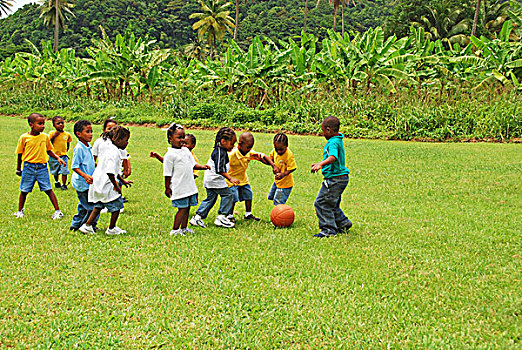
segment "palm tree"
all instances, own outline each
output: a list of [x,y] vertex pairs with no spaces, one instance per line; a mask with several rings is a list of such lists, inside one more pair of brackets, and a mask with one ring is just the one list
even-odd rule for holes
[[481,0],[477,0],[476,6],[473,23],[471,35],[475,36],[476,32],[477,24],[479,17],[480,12],[480,8]]
[[305,0],[305,4],[304,19],[304,31],[306,34],[307,26],[307,21],[308,5],[308,0]]
[[7,15],[9,11],[10,12],[11,11],[10,8],[13,4],[12,5],[12,0],[0,0],[0,14],[1,16],[2,12]]
[[41,12],[39,18],[44,18],[44,24],[49,27],[54,26],[54,44],[53,49],[55,53],[58,49],[58,42],[59,28],[65,29],[65,21],[69,20],[70,17],[75,17],[75,16],[71,9],[75,6],[67,0],[41,0]]
[[224,2],[220,0],[210,0],[208,4],[200,0],[201,8],[202,12],[194,13],[189,16],[190,19],[199,19],[192,27],[194,30],[198,30],[198,40],[200,40],[207,34],[207,42],[211,49],[211,58],[213,58],[214,52],[217,48],[217,40],[222,41],[226,31],[233,35],[232,30],[235,26],[233,18],[229,16],[230,12],[226,9],[232,4],[229,2]]

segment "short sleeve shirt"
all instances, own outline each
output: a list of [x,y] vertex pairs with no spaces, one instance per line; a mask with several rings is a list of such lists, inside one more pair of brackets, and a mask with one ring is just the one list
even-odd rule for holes
[[229,169],[230,169],[229,158],[226,150],[220,146],[216,146],[213,151],[209,160],[207,164],[211,168],[205,172],[204,179],[203,183],[205,188],[213,188],[217,189],[222,188],[227,188],[228,186],[224,178],[220,173],[228,173]]
[[327,142],[324,148],[323,153],[323,160],[324,160],[333,155],[337,160],[333,163],[322,167],[321,171],[325,178],[331,178],[337,176],[346,175],[350,173],[349,169],[345,165],[345,152],[343,140],[344,137],[341,133],[340,135],[331,137]]
[[[249,180],[246,172],[249,162],[257,157],[262,156],[262,154],[252,150],[244,155],[240,152],[238,148],[234,148],[229,154],[230,170],[229,175],[234,178],[238,179],[240,182],[239,186],[243,186],[249,184]],[[233,185],[227,179],[227,183],[229,187]]]
[[26,134],[21,135],[18,142],[16,150],[16,154],[22,154],[22,161],[32,163],[38,163],[43,164],[48,162],[49,157],[47,153],[49,151],[53,148],[48,135],[44,133],[41,133],[35,136],[28,133],[24,133]]
[[103,148],[108,144],[107,142],[113,143],[111,141],[105,140],[101,137],[94,142],[94,143],[91,150],[93,155],[94,156],[98,157],[100,154]]
[[112,174],[116,177],[119,172],[121,164],[121,154],[118,148],[111,142],[103,148],[103,152],[99,153],[98,164],[93,174],[93,184],[89,187],[88,198],[89,202],[95,203],[99,202],[108,203],[120,197],[120,194],[114,190],[114,186],[110,180],[107,174]]
[[193,168],[196,163],[190,151],[185,146],[179,149],[173,148],[169,148],[167,152],[164,156],[163,165],[163,175],[171,177],[170,187],[172,192],[171,200],[181,199],[192,195],[198,193],[198,190],[193,175]]
[[[86,145],[79,141],[73,150],[73,155],[72,160],[71,169],[80,169],[84,173],[92,176],[95,170],[95,166],[94,159],[92,154],[90,145]],[[89,189],[89,185],[85,180],[85,179],[73,171],[71,182],[74,189],[80,192],[83,192]]]
[[[288,147],[286,151],[281,157],[275,150],[272,150],[269,156],[273,161],[278,168],[283,172],[289,170],[293,170],[297,168],[294,156]],[[294,181],[292,172],[289,175],[280,180],[274,180],[275,184],[277,188],[290,188],[294,186]]]
[[[58,156],[68,155],[67,154],[67,144],[71,142],[72,142],[72,136],[67,132],[62,132],[52,141],[53,147],[53,152]],[[55,130],[50,133],[49,136],[51,138],[58,132]]]

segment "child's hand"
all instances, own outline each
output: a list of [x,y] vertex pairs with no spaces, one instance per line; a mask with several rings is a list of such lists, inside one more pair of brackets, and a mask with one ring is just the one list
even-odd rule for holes
[[232,177],[230,180],[231,183],[235,185],[239,185],[240,183],[241,182],[237,179]]
[[322,167],[321,163],[314,163],[316,164],[312,164],[311,168],[311,172],[314,173],[320,170]]
[[280,179],[284,178],[284,174],[279,172],[275,174],[275,179],[278,180],[282,180]]
[[131,170],[129,169],[124,169],[123,172],[122,176],[124,177],[122,178],[126,178],[130,176],[131,174]]
[[280,169],[276,166],[274,164],[273,169],[273,171],[274,175],[278,173],[280,173]]
[[58,158],[58,161],[60,165],[65,167],[66,165],[65,161],[64,161],[60,158]]
[[114,188],[115,191],[121,195],[122,195],[121,187],[119,185],[115,185]]
[[208,165],[203,166],[205,167],[205,169],[209,170],[212,168]]
[[252,154],[251,156],[253,160],[261,161],[262,159],[262,155],[260,154],[255,153],[257,154]]
[[93,177],[89,175],[86,175],[83,177],[87,184],[92,184],[93,182]]
[[165,195],[169,198],[171,198],[172,194],[172,192],[171,188],[169,188],[165,190]]
[[18,169],[16,171],[16,175],[19,176],[23,175],[22,174],[22,170]]
[[133,185],[133,181],[129,181],[123,180],[122,183],[125,187],[130,187],[131,185],[132,183]]
[[153,152],[151,151],[149,155],[150,157],[154,158],[158,158],[159,154],[155,152]]

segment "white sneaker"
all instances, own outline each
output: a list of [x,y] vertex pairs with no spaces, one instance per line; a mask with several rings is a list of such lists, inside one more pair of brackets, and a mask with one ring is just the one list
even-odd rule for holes
[[108,227],[105,233],[108,235],[118,235],[127,233],[126,231],[116,226],[115,227],[111,229],[109,228]]
[[221,227],[230,228],[232,228],[236,225],[225,216],[223,215],[218,215],[214,222],[215,225]]
[[12,214],[17,218],[22,218],[24,217],[24,213],[23,209],[20,211],[18,211]]
[[57,220],[62,219],[64,215],[60,210],[56,210],[52,216],[52,220]]
[[189,228],[183,228],[182,230],[184,234],[195,234],[195,231]]
[[120,209],[119,213],[120,212],[121,214],[124,210],[124,209],[125,208]]
[[227,219],[232,222],[235,223],[235,218],[233,214],[230,214],[226,216]]
[[85,234],[95,234],[94,228],[90,225],[84,224],[79,228],[79,231]]
[[189,223],[194,226],[199,226],[203,228],[206,228],[206,226],[205,224],[199,215],[195,215],[190,219]]
[[170,231],[170,235],[173,236],[171,235],[176,235],[185,236],[185,231],[184,233],[183,229],[178,229],[174,230],[174,229]]
[[100,212],[101,213],[108,213],[108,209],[107,208],[103,208]]

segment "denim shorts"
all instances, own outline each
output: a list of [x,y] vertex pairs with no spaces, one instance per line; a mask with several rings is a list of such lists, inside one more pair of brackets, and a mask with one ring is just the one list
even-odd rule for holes
[[292,187],[286,188],[278,188],[274,182],[268,194],[268,200],[273,200],[273,204],[275,205],[284,204],[286,203],[289,197],[292,190]]
[[49,160],[49,166],[51,174],[56,176],[57,175],[69,175],[70,173],[68,167],[68,161],[69,157],[66,155],[60,156],[60,158],[64,161],[66,165],[65,166],[61,166],[58,161],[58,160],[55,159],[50,157]]
[[253,198],[253,194],[250,184],[245,184],[247,185],[239,186],[234,186],[230,187],[230,190],[233,195],[233,198],[234,202],[239,202],[243,201],[252,200]]
[[172,200],[172,206],[178,208],[187,208],[191,206],[197,206],[198,204],[198,195],[197,193],[190,196],[174,200]]
[[47,163],[34,163],[24,162],[21,178],[20,187],[20,191],[27,193],[32,192],[35,182],[38,182],[39,187],[41,191],[48,191],[52,189],[47,166]]
[[118,211],[119,211],[124,208],[123,200],[122,196],[121,196],[116,199],[112,201],[106,203],[102,202],[98,202],[94,204],[94,208],[98,208],[100,209],[107,208],[107,211],[111,213]]

